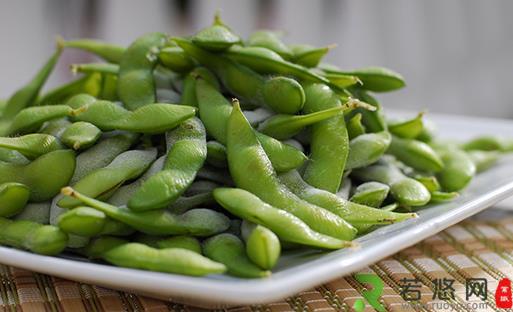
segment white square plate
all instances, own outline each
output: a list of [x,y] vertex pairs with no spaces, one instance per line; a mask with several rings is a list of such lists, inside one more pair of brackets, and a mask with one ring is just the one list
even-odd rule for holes
[[[255,304],[275,301],[343,275],[351,273],[418,242],[508,197],[513,195],[513,157],[505,157],[497,166],[477,176],[471,184],[457,200],[419,211],[419,218],[381,228],[358,239],[361,248],[354,250],[347,249],[325,253],[305,251],[285,254],[271,277],[257,280],[242,279],[226,276],[192,277],[119,268],[112,266],[81,261],[74,259],[42,256],[0,246],[0,263],[70,279],[117,289],[149,295],[153,297],[198,305],[224,305]],[[496,134],[513,136],[513,121],[438,115],[430,115],[429,118],[437,124],[439,132],[446,138],[465,139],[481,134]],[[397,112],[392,115],[402,115],[413,116],[414,113]]]

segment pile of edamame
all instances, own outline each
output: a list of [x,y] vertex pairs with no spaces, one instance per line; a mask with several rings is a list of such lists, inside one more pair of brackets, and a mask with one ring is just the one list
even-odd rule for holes
[[[257,31],[244,41],[216,16],[212,25],[189,37],[173,37],[160,33],[144,34],[126,48],[94,40],[57,40],[56,50],[32,80],[0,104],[0,244],[47,255],[57,255],[65,250],[122,267],[199,276],[224,273],[244,278],[258,278],[270,275],[283,250],[303,248],[331,250],[355,246],[354,239],[378,227],[416,217],[415,210],[426,205],[451,200],[468,184],[476,173],[491,167],[501,154],[513,150],[512,142],[491,137],[481,137],[462,144],[446,143],[435,138],[422,113],[409,120],[387,120],[373,93],[393,91],[405,86],[402,76],[388,69],[376,67],[345,71],[321,61],[333,46],[288,45],[283,42],[279,32]],[[43,86],[65,49],[79,49],[93,54],[105,62],[70,65],[78,79],[42,93]]]

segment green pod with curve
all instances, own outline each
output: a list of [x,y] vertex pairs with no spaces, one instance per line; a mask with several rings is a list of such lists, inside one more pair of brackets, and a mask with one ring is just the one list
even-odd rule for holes
[[109,217],[124,223],[140,232],[152,235],[188,235],[206,237],[222,232],[228,228],[230,224],[229,219],[222,214],[208,209],[193,209],[179,215],[173,214],[165,210],[157,210],[141,212],[135,212],[128,209],[111,205],[74,191],[70,186],[62,190],[62,194],[66,196],[70,196],[88,206],[104,212]]
[[[348,132],[349,139],[352,140],[357,137],[363,134],[366,132],[365,127],[362,122],[362,114],[358,113],[346,120],[346,124]],[[348,153],[351,153],[351,148],[350,146],[350,152]]]
[[0,137],[0,147],[7,149],[13,150],[18,152],[29,159],[34,159],[39,157],[50,152],[56,151],[64,148],[57,138],[51,135],[36,133],[35,133],[17,137]]
[[[72,185],[78,191],[95,198],[105,199],[110,197],[124,182],[136,178],[145,172],[146,170],[156,158],[157,152],[154,148],[149,150],[131,150],[123,153],[116,157],[110,164],[103,168],[93,171]],[[60,199],[57,205],[63,208],[72,208],[80,205],[80,201],[69,197]]]
[[295,63],[309,68],[313,68],[318,66],[321,61],[330,50],[336,46],[330,45],[322,47],[315,47],[310,45],[302,44],[297,44],[295,45],[289,45],[292,55],[291,61]]
[[124,52],[119,63],[118,83],[117,88],[119,97],[123,103],[128,109],[132,111],[146,105],[156,103],[155,87],[155,83],[153,75],[153,71],[158,62],[158,52],[164,45],[167,39],[167,35],[160,33],[150,33],[137,38]]
[[3,162],[21,165],[25,165],[29,163],[31,161],[28,159],[19,152],[14,150],[1,147],[0,148],[0,161]]
[[393,136],[391,143],[387,152],[395,157],[406,165],[423,172],[438,172],[442,170],[444,166],[444,164],[441,158],[436,151],[424,142],[412,139],[403,139]]
[[158,55],[159,61],[163,66],[175,72],[180,73],[185,73],[193,69],[195,65],[194,61],[184,52],[182,48],[175,46],[167,47],[160,50]]
[[217,13],[214,18],[213,24],[210,26],[201,30],[191,38],[192,42],[202,48],[211,51],[218,52],[223,51],[235,44],[242,42],[240,38],[232,32],[230,28],[224,24],[219,14]]
[[283,241],[324,249],[338,249],[352,246],[351,241],[340,240],[336,238],[316,232],[300,219],[287,211],[276,208],[264,202],[259,198],[253,194],[242,189],[232,188],[217,188],[213,193],[214,197],[219,204],[231,213],[245,220],[264,226],[274,232]]
[[431,200],[431,195],[428,189],[421,183],[412,178],[405,176],[397,167],[392,164],[383,162],[381,163],[374,164],[368,167],[353,170],[352,175],[358,179],[366,182],[375,181],[386,184],[390,187],[390,191],[393,197],[402,205],[415,207],[427,204]]
[[483,135],[484,136],[479,136],[472,139],[462,144],[462,149],[469,151],[473,150],[490,151],[495,151],[508,152],[513,151],[513,140],[509,140],[495,136]]
[[238,187],[253,193],[266,202],[280,209],[288,211],[308,224],[312,229],[324,234],[345,240],[350,240],[355,236],[356,230],[343,219],[327,210],[302,200],[291,192],[280,182],[272,165],[249,123],[245,118],[237,102],[228,120],[227,139],[228,162],[231,175]]
[[367,90],[377,92],[387,92],[396,90],[404,87],[405,83],[404,78],[400,74],[393,71],[389,69],[381,67],[369,67],[348,71],[337,70],[324,67],[323,70],[329,73],[338,73],[346,75],[350,75],[358,77],[361,80],[362,84],[361,88]]
[[124,236],[132,234],[134,230],[123,223],[109,218],[102,212],[93,208],[85,206],[80,206],[59,215],[56,222],[60,229],[69,234],[77,235],[83,237],[92,237],[102,235],[107,235]]
[[56,255],[63,251],[66,246],[68,238],[66,234],[57,227],[51,225],[47,225],[25,220],[14,221],[0,217],[0,227],[2,230],[0,233],[0,245],[6,245],[16,248],[28,250],[35,253],[45,255]]
[[220,90],[220,85],[213,73],[204,67],[196,67],[195,69],[188,73],[184,79],[183,86],[182,94],[181,95],[180,104],[189,106],[198,107],[198,102],[196,94],[196,82],[200,77],[212,85],[216,90]]
[[404,121],[392,122],[388,124],[388,130],[394,135],[400,138],[409,139],[416,139],[423,132],[424,128],[424,124],[423,120],[424,112],[420,112],[416,117]]
[[206,134],[205,129],[201,121],[197,118],[190,118],[182,123],[174,130],[166,134],[167,146],[167,156],[163,170],[143,182],[141,186],[130,199],[127,206],[134,211],[144,211],[164,208],[181,196],[194,180],[198,171],[203,165],[207,157]]
[[360,113],[362,114],[362,122],[365,127],[367,132],[372,133],[386,131],[387,127],[381,104],[372,96],[367,92],[358,87],[349,88],[349,92],[358,99],[366,103],[375,107],[376,109],[373,111],[367,109],[359,108],[355,110],[355,114]]
[[283,114],[294,114],[299,112],[303,108],[305,101],[305,94],[301,85],[295,80],[291,78],[283,76],[276,76],[274,77],[270,77],[266,79],[262,87],[262,95],[266,105],[275,112]]
[[292,49],[283,43],[280,38],[280,33],[275,31],[267,30],[260,30],[252,33],[248,39],[247,44],[248,46],[257,47],[262,47],[270,50],[275,52],[285,59],[290,59],[294,57],[294,53]]
[[244,240],[245,241],[246,253],[250,260],[261,268],[267,270],[271,270],[277,263],[281,253],[281,246],[279,238],[270,230],[264,226],[255,224],[244,220],[241,226],[241,233]]
[[476,174],[476,166],[472,160],[465,151],[459,149],[454,147],[435,147],[443,162],[443,169],[436,174],[436,176],[441,186],[443,191],[450,192],[456,192],[466,187]]
[[[305,181],[317,188],[323,189],[334,193],[338,191],[345,167],[349,151],[349,140],[346,126],[344,116],[340,115],[317,123],[311,126],[310,155],[304,174]],[[321,84],[308,84],[305,88],[306,100],[303,112],[307,114],[342,106],[338,97],[327,85]]]
[[67,48],[72,48],[81,50],[89,52],[93,54],[102,58],[108,62],[117,64],[121,62],[122,57],[125,51],[124,47],[108,43],[93,39],[80,39],[74,40],[64,41],[63,45]]
[[360,184],[355,190],[353,194],[350,199],[350,201],[356,203],[367,206],[377,208],[381,207],[382,204],[386,198],[390,190],[389,186],[385,184],[377,182],[365,182],[367,183]]
[[12,122],[7,133],[10,135],[17,134],[22,134],[34,132],[37,132],[46,121],[70,116],[78,111],[66,105],[52,105],[50,106],[37,106],[24,109],[18,113]]
[[207,144],[207,155],[206,162],[211,165],[220,168],[226,168],[228,164],[227,163],[226,147],[222,144],[216,141],[208,141]]
[[75,153],[70,150],[58,150],[43,155],[29,163],[24,165],[0,162],[0,184],[11,182],[21,183],[27,186],[30,190],[30,201],[35,202],[39,202],[46,201],[58,194],[60,189],[68,184],[72,176],[75,169]]
[[11,217],[19,213],[24,209],[28,202],[30,195],[30,189],[26,185],[19,183],[11,182],[7,182],[0,185],[0,217]]
[[97,142],[101,136],[102,132],[99,128],[92,124],[87,122],[75,122],[66,128],[59,139],[67,146],[75,150],[81,150],[89,148]]
[[232,234],[224,233],[210,238],[203,242],[203,253],[209,258],[224,264],[227,268],[227,273],[234,276],[250,278],[259,278],[271,275],[270,271],[264,270],[259,267],[250,260],[246,254],[244,243],[236,236]]

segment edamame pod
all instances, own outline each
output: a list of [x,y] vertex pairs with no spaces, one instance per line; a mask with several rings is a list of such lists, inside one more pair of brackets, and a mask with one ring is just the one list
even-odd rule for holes
[[143,106],[133,111],[129,111],[111,102],[99,100],[86,105],[81,106],[74,115],[74,120],[89,122],[104,131],[117,130],[123,130],[141,133],[154,134],[161,133],[175,128],[182,122],[187,119],[194,116],[196,111],[193,107],[178,105],[159,103],[151,104]]
[[206,158],[207,163],[213,166],[221,168],[226,168],[227,166],[227,162],[226,147],[222,144],[216,141],[208,141],[207,144],[207,160]]
[[328,210],[336,214],[353,225],[370,224],[387,224],[399,222],[408,219],[417,217],[415,214],[407,213],[394,213],[354,203],[332,193],[312,187],[301,178],[300,174],[296,171],[290,171],[279,176],[281,182],[285,184],[288,189],[302,199],[310,203]]
[[25,249],[39,254],[48,255],[54,255],[58,254],[66,247],[67,239],[68,239],[67,235],[58,228],[50,225],[44,225],[34,222],[24,220],[18,221],[12,221],[4,218],[0,218],[0,227],[3,231],[0,231],[0,244],[11,246],[15,248]]
[[83,237],[91,237],[101,235],[109,235],[124,236],[132,234],[134,230],[123,223],[109,218],[102,212],[93,208],[84,206],[81,206],[67,211],[59,216],[56,222],[61,230],[69,234],[77,235]]
[[55,196],[63,186],[67,185],[72,175],[75,168],[75,155],[73,151],[69,150],[58,150],[46,154],[25,165],[20,165],[0,162],[0,184],[11,182],[16,182],[26,185],[30,190],[30,201],[39,202],[48,200]]
[[60,140],[69,147],[75,150],[79,150],[86,149],[95,144],[100,137],[102,133],[100,129],[94,125],[90,123],[86,122],[75,122],[65,129],[61,136]]
[[12,183],[6,183],[0,184],[0,217],[11,217],[17,214],[22,211],[25,207],[29,199],[30,194],[30,190],[25,184],[10,182]]
[[[357,113],[349,119],[347,123],[346,122],[348,133],[349,139],[352,141],[355,138],[363,134],[365,134],[365,127],[362,123],[362,115],[361,113]],[[346,166],[348,166],[350,156],[348,155],[348,160]],[[350,149],[349,154],[351,153],[351,141],[350,143]]]
[[476,168],[476,173],[482,172],[488,169],[494,165],[495,164],[496,164],[499,159],[500,155],[500,153],[495,151],[486,151],[474,150],[472,151],[468,151],[467,154],[470,158],[474,164]]
[[277,113],[288,114],[294,114],[298,112],[303,108],[305,101],[305,94],[301,85],[295,80],[291,78],[279,76],[268,78],[265,82],[262,89],[262,96],[267,106]]
[[[156,158],[157,152],[154,148],[150,150],[133,150],[123,153],[118,156],[107,166],[92,172],[80,180],[76,182],[73,186],[76,190],[94,198],[106,199],[125,182],[135,178],[143,174],[146,170]],[[72,208],[79,205],[80,201],[69,197],[61,199],[58,203],[59,206],[65,208]]]
[[294,55],[290,48],[285,45],[280,39],[280,33],[278,32],[267,30],[254,31],[256,32],[251,34],[248,40],[247,45],[257,47],[261,47],[266,48],[275,52],[285,59],[289,59]]
[[281,253],[281,246],[279,238],[270,230],[264,226],[255,224],[247,221],[243,221],[241,227],[242,236],[246,244],[246,253],[250,260],[261,268],[267,270],[271,270],[276,265]]
[[380,67],[368,67],[350,71],[345,71],[335,70],[328,68],[323,68],[323,70],[329,73],[338,73],[348,75],[352,75],[358,77],[362,82],[361,88],[371,91],[378,92],[387,92],[399,89],[405,86],[405,82],[403,77],[398,73],[386,68]]
[[63,149],[62,144],[54,136],[43,134],[35,133],[17,137],[0,137],[0,147],[13,150],[21,153],[21,154],[29,159],[34,159],[39,157],[50,152],[58,150]]
[[382,183],[376,182],[367,182],[360,185],[356,188],[354,193],[350,199],[352,202],[376,208],[380,207],[386,198],[390,190],[389,186]]
[[442,170],[444,166],[442,160],[435,150],[434,150],[427,144],[420,141],[409,139],[402,139],[397,137],[393,137],[387,153],[391,154],[405,164],[415,169],[425,172],[438,172]]
[[39,133],[52,135],[53,136],[57,138],[61,137],[63,132],[72,124],[66,117],[65,117],[57,119],[53,119],[45,123],[41,129],[40,128]]
[[164,208],[181,196],[194,180],[198,171],[203,165],[207,156],[206,135],[205,129],[199,118],[190,118],[178,126],[178,128],[166,134],[167,146],[167,156],[163,170],[146,180],[131,198],[128,203],[128,207],[132,210],[137,211],[144,211]]
[[35,105],[40,91],[54,68],[62,52],[62,42],[58,39],[56,51],[54,53],[43,66],[29,83],[14,93],[8,100],[3,110],[2,115],[0,118],[0,136],[6,135],[12,120],[20,111],[29,106]]
[[304,222],[292,214],[284,210],[278,209],[264,202],[256,196],[251,193],[241,189],[231,188],[218,188],[213,193],[214,197],[218,203],[231,213],[241,218],[266,227],[278,235],[279,238],[285,241],[325,249],[338,249],[352,246],[352,242],[337,239],[317,232],[313,230]]
[[158,61],[157,52],[165,44],[167,37],[161,33],[150,33],[142,36],[135,40],[124,52],[119,63],[118,86],[117,85],[119,97],[125,106],[130,110],[135,110],[145,105],[156,103],[155,88],[155,84],[153,75],[153,71]]
[[114,206],[86,196],[75,191],[72,188],[68,187],[62,190],[62,194],[72,197],[87,205],[103,212],[111,218],[125,223],[138,231],[148,234],[155,235],[180,235],[209,236],[226,230],[229,226],[229,219],[222,214],[206,209],[196,209],[190,210],[180,215],[175,215],[163,210],[158,210],[143,212],[134,212],[128,209]]
[[[317,123],[311,126],[310,159],[305,169],[304,176],[305,181],[314,187],[326,190],[334,193],[338,191],[344,170],[349,150],[349,141],[344,116],[336,116]],[[305,87],[306,100],[304,108],[305,113],[312,113],[335,107],[341,107],[342,105],[337,95],[327,86],[323,84],[310,84]]]
[[386,131],[382,131],[382,132],[362,134],[349,142],[349,154],[347,155],[346,170],[347,170],[365,167],[374,163],[380,159],[388,148],[393,137]]
[[500,151],[507,152],[513,150],[513,141],[493,136],[480,136],[472,139],[466,142],[462,146],[462,148],[467,151],[475,150],[490,151]]
[[424,128],[423,117],[425,112],[420,112],[415,118],[408,120],[399,122],[389,123],[388,126],[389,131],[394,135],[401,138],[408,139],[416,139],[422,132]]
[[42,106],[63,104],[72,97],[78,94],[87,94],[96,97],[100,95],[102,91],[103,87],[103,75],[100,73],[90,73],[92,74],[87,74],[82,77],[71,82],[60,86],[47,92],[47,93],[40,98],[38,105]]
[[193,69],[195,65],[193,60],[179,47],[174,46],[172,47],[167,47],[160,50],[158,57],[161,64],[174,72],[180,73],[184,73],[189,71]]
[[297,64],[310,68],[317,67],[320,62],[324,57],[331,49],[335,47],[335,45],[331,45],[323,47],[315,47],[310,45],[300,44],[295,45],[290,45],[289,47],[293,55],[291,61]]
[[469,156],[463,151],[456,148],[449,148],[451,147],[443,148],[444,147],[435,149],[440,154],[444,167],[436,176],[443,190],[447,192],[455,192],[461,190],[469,184],[476,172],[476,166]]
[[30,161],[24,156],[20,153],[14,150],[0,147],[0,161],[3,162],[21,165],[25,165],[29,163]]
[[220,89],[219,83],[214,75],[209,70],[204,67],[197,67],[189,73],[188,73],[184,80],[183,84],[183,88],[181,96],[180,104],[189,106],[198,107],[198,103],[196,93],[196,82],[199,76],[200,77],[212,85],[216,90]]
[[356,169],[351,173],[357,178],[367,182],[370,181],[377,181],[388,185],[392,195],[399,203],[408,206],[422,206],[430,202],[431,194],[423,184],[413,179],[406,176],[396,167],[387,163],[378,163],[365,168]]
[[144,235],[145,234],[137,236],[137,241],[143,244],[156,248],[160,249],[175,248],[180,248],[185,249],[201,254],[202,250],[201,244],[197,238],[189,236],[174,236],[165,238],[156,236]]
[[[212,86],[202,79],[198,79],[196,83],[196,89],[199,108],[199,114],[208,134],[213,137],[219,142],[226,145],[227,139],[227,122],[233,109],[229,102],[225,99],[223,95]],[[262,146],[269,157],[275,169],[280,172],[294,169],[302,165],[306,159],[305,155],[293,147],[263,134],[256,132],[257,137]]]
[[243,243],[237,236],[227,233],[223,233],[207,239],[203,244],[203,250],[205,255],[213,260],[224,264],[227,268],[227,273],[235,276],[251,278],[259,278],[269,276],[272,272],[262,270],[250,260],[246,254],[245,248]]
[[210,51],[218,52],[223,51],[235,44],[239,43],[242,40],[232,32],[224,23],[221,19],[219,14],[217,13],[214,18],[214,21],[212,25],[206,28],[201,30],[196,34],[192,38],[192,42],[200,47]]
[[343,106],[332,107],[333,108],[326,109],[303,115],[291,115],[279,114],[271,117],[258,126],[258,131],[265,134],[280,140],[288,139],[296,135],[306,127],[326,120],[332,117],[343,114],[343,111],[348,108]]
[[66,105],[54,105],[50,106],[43,106],[31,107],[24,109],[18,113],[14,119],[13,119],[8,131],[8,134],[22,134],[31,132],[35,132],[42,126],[44,122],[54,119],[70,116],[78,112]]
[[352,95],[362,101],[375,107],[376,109],[373,111],[367,109],[359,108],[355,109],[355,113],[362,113],[362,123],[366,128],[367,132],[381,132],[387,130],[387,126],[381,105],[378,101],[364,90],[354,87],[349,89]]
[[228,122],[227,139],[228,161],[231,175],[237,186],[253,193],[263,200],[276,207],[290,212],[305,222],[313,229],[321,233],[341,239],[350,240],[355,236],[356,230],[340,217],[324,209],[302,200],[287,189],[279,180],[269,160],[250,125],[243,115],[236,101]]
[[124,47],[111,44],[92,39],[80,39],[78,40],[72,40],[64,42],[64,47],[78,49],[86,51],[94,54],[102,58],[108,62],[119,64],[125,51]]

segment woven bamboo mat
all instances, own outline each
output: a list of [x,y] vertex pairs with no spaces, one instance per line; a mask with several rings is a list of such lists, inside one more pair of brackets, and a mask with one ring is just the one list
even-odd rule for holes
[[[371,266],[358,273],[375,273],[384,283],[384,288],[379,299],[387,311],[506,311],[496,308],[495,293],[499,280],[503,278],[513,279],[513,217],[496,220],[467,220]],[[158,300],[62,279],[15,268],[0,265],[0,311],[174,311],[207,311],[207,310]],[[360,300],[364,307],[358,311],[375,311],[363,298],[364,285],[356,280],[356,275],[339,278],[316,288],[303,292],[279,302],[263,305],[232,308],[219,311],[355,311],[355,302]],[[486,299],[473,297],[466,299],[466,283],[469,278],[487,281]],[[433,280],[450,280],[454,297],[446,300],[434,299]],[[420,300],[414,302],[403,299],[405,288],[404,281],[415,280]]]

